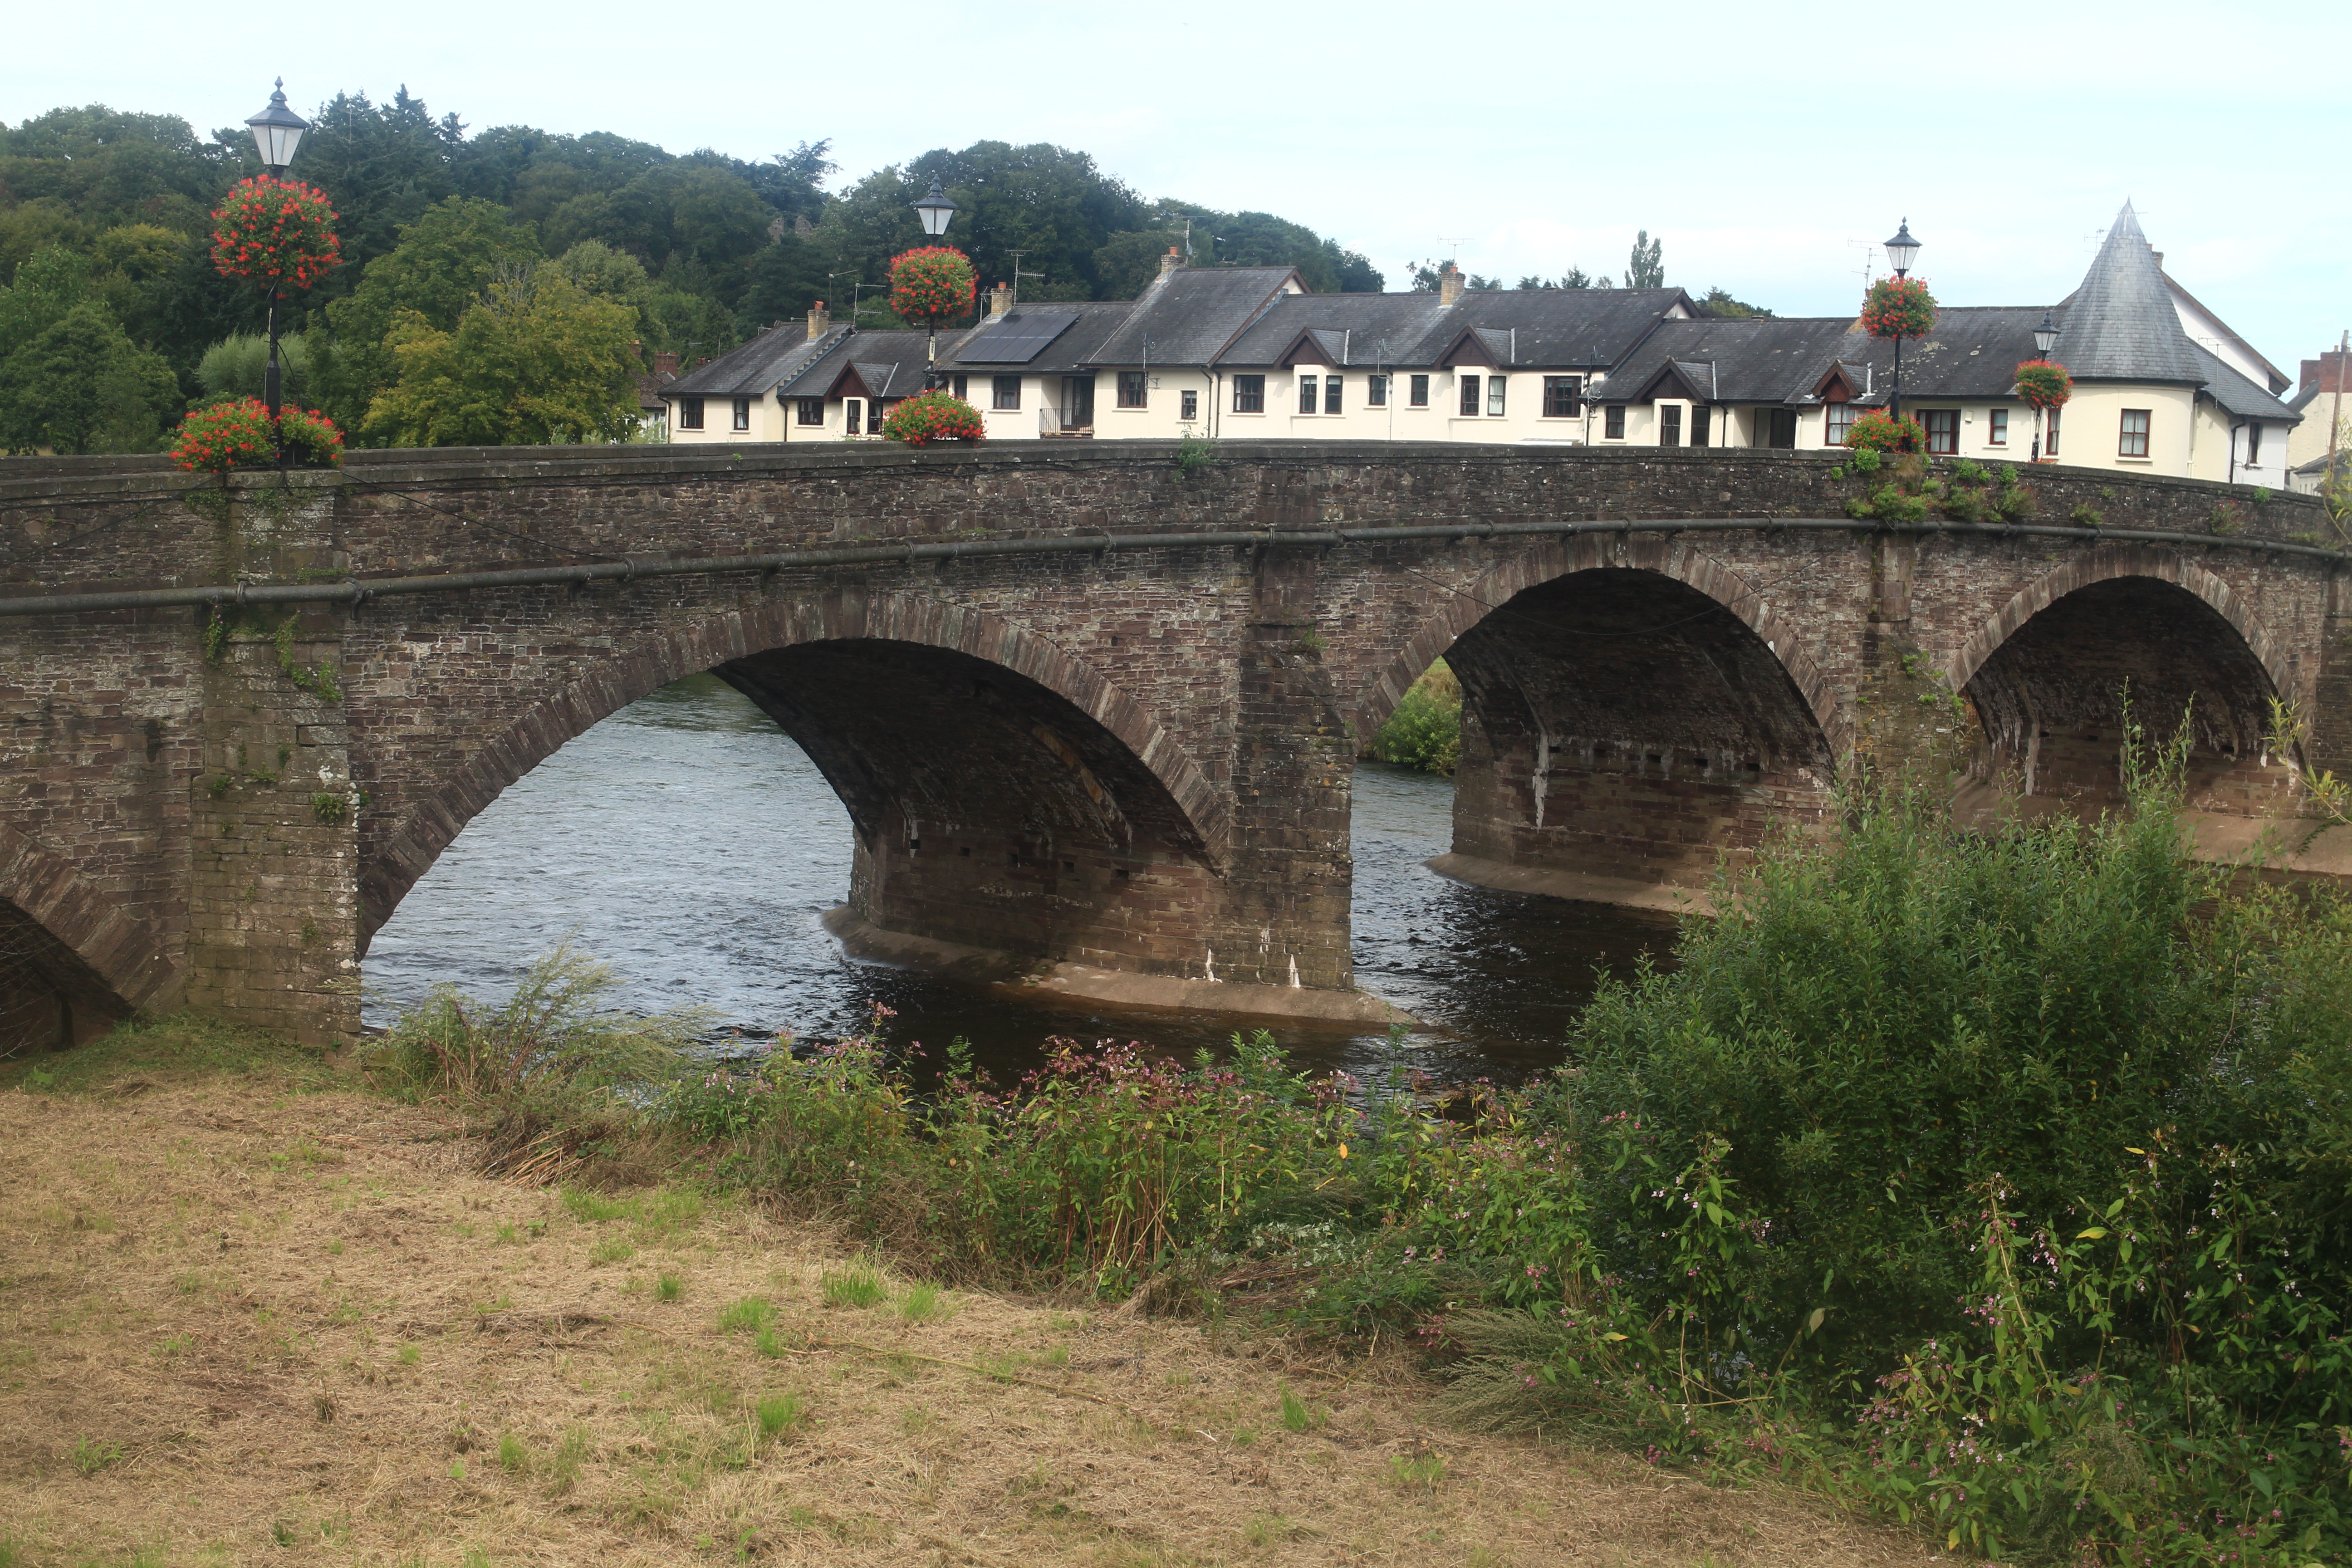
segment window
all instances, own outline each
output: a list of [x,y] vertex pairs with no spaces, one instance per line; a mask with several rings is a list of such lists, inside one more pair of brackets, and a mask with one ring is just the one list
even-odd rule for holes
[[1958,451],[1959,431],[1959,411],[1956,409],[1923,410],[1922,420],[1927,438],[1927,450],[1929,455],[1954,455]]
[[747,431],[750,427],[751,398],[743,396],[732,398],[731,416],[731,428],[735,431]]
[[1761,447],[1790,449],[1795,447],[1797,411],[1790,408],[1765,408],[1757,411],[1753,445]]
[[1387,374],[1375,374],[1367,376],[1366,401],[1368,407],[1385,407],[1388,403],[1389,384],[1391,379]]
[[2120,457],[2146,458],[2148,455],[2150,410],[2122,410],[2118,453]]
[[1710,444],[1713,408],[1709,406],[1695,406],[1692,411],[1691,432],[1691,446],[1698,447],[1707,447]]
[[1480,411],[1480,377],[1473,374],[1458,376],[1459,396],[1459,411],[1462,416],[1475,416]]
[[1413,374],[1409,377],[1409,405],[1414,407],[1429,407],[1430,377],[1426,374]]
[[992,409],[1000,411],[1017,411],[1022,405],[1022,377],[1017,374],[997,374],[992,377]]
[[1847,436],[1857,416],[1856,409],[1851,402],[1835,402],[1827,405],[1824,440],[1826,446],[1843,447],[1846,443]]
[[1996,408],[1989,412],[1988,445],[2007,445],[2009,410]]
[[1660,426],[1659,445],[1663,447],[1680,447],[1683,443],[1682,422],[1683,405],[1679,404],[1664,404],[1658,405]]
[[1603,428],[1604,438],[1622,440],[1625,436],[1625,408],[1622,405],[1609,405],[1604,409]]
[[1198,417],[1199,395],[1197,391],[1189,389],[1181,392],[1180,401],[1180,418],[1181,422],[1190,423],[1196,421]]
[[1325,379],[1325,392],[1323,412],[1328,415],[1339,415],[1342,411],[1342,388],[1343,377],[1338,374],[1329,374]]
[[1144,408],[1147,405],[1147,379],[1144,372],[1121,372],[1118,374],[1117,406],[1123,408]]
[[1297,378],[1298,412],[1305,415],[1317,414],[1319,405],[1318,379],[1317,375],[1301,374]]
[[1236,374],[1234,384],[1234,412],[1255,414],[1265,412],[1265,378],[1263,374]]
[[851,398],[844,400],[845,416],[845,435],[854,437],[860,433],[864,418],[865,405],[861,399]]
[[2054,458],[2058,455],[2059,442],[2060,409],[2053,408],[2047,411],[2047,438],[2044,449],[2044,456]]
[[803,426],[822,426],[824,421],[824,400],[820,397],[801,397],[796,400],[796,423]]
[[1486,412],[1489,416],[1503,416],[1506,412],[1506,377],[1499,375],[1487,377],[1487,392]]
[[1543,378],[1543,417],[1575,417],[1580,415],[1580,378],[1576,376],[1549,375]]
[[679,401],[679,426],[681,429],[698,430],[704,428],[704,399],[698,397],[687,397]]
[[2258,423],[2250,423],[2246,427],[2246,452],[2245,462],[2248,467],[2259,466],[2263,430],[2263,426]]

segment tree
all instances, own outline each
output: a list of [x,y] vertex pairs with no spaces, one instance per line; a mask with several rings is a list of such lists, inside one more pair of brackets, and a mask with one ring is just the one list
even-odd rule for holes
[[504,208],[478,199],[452,198],[430,209],[404,229],[397,247],[368,265],[358,289],[327,310],[333,336],[322,345],[314,343],[320,405],[343,428],[360,430],[374,400],[394,380],[396,362],[386,341],[396,321],[411,312],[437,331],[453,331],[466,310],[478,300],[499,266],[539,260],[539,246],[530,230],[515,225]]
[[299,169],[291,175],[325,191],[338,212],[346,265],[343,279],[330,279],[319,296],[322,302],[352,291],[366,265],[394,250],[429,208],[457,195],[453,166],[465,131],[455,113],[434,120],[423,100],[409,94],[404,84],[390,103],[378,107],[364,93],[339,94],[316,112],[299,150]]
[[1629,260],[1624,286],[1629,289],[1654,289],[1665,286],[1662,260],[1662,239],[1652,240],[1644,228],[1637,232]]
[[[266,334],[239,332],[224,339],[207,351],[199,363],[196,376],[211,399],[264,397],[268,343]],[[312,394],[310,358],[304,337],[282,338],[280,351],[283,399],[289,405],[308,403]]]
[[751,259],[746,269],[744,289],[736,304],[736,327],[745,337],[755,334],[772,321],[804,317],[817,300],[829,298],[826,261],[815,242],[788,230]]
[[634,378],[638,363],[630,348],[637,316],[627,305],[590,295],[556,267],[508,265],[478,302],[465,310],[453,331],[439,329],[419,310],[401,310],[386,342],[398,369],[396,382],[373,400],[366,421],[370,437],[394,446],[504,445],[624,439],[639,418]]
[[1736,299],[1719,287],[1712,287],[1699,302],[1711,315],[1732,318],[1771,318],[1775,313],[1768,309],[1754,306]]
[[0,360],[0,449],[28,454],[45,447],[61,455],[151,450],[180,403],[178,382],[161,357],[135,346],[104,307],[94,300],[82,300]]

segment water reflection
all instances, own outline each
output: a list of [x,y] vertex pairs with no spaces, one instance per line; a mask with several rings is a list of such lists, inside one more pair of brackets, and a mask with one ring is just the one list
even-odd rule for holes
[[[611,717],[541,764],[467,826],[377,935],[365,965],[371,1022],[382,1024],[444,980],[477,996],[503,995],[521,967],[576,929],[579,948],[610,963],[624,982],[623,1005],[651,1011],[703,1003],[738,1026],[821,1035],[845,1033],[879,1002],[896,1010],[896,1037],[941,1046],[961,1034],[1000,1075],[1026,1070],[1046,1036],[1137,1038],[1174,1053],[1223,1045],[1235,1025],[1225,1016],[1117,1011],[1014,999],[1000,992],[846,959],[818,919],[846,892],[851,836],[846,814],[808,759],[744,698],[708,675],[675,683]],[[1412,1039],[1416,1064],[1443,1079],[1518,1078],[1558,1061],[1567,1021],[1590,993],[1595,967],[1628,969],[1638,952],[1665,950],[1674,927],[1664,916],[1472,889],[1435,876],[1421,863],[1449,847],[1451,781],[1376,764],[1361,764],[1356,783],[1354,931],[1359,983],[1424,1021]],[[1281,1037],[1307,1062],[1364,1070],[1377,1059],[1385,1037],[1285,1025]]]

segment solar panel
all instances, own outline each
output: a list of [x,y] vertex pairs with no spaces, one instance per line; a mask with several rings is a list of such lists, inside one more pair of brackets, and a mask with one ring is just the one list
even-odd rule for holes
[[1025,363],[1034,358],[1078,319],[1076,312],[1014,310],[993,326],[972,335],[957,352],[958,362],[989,363]]

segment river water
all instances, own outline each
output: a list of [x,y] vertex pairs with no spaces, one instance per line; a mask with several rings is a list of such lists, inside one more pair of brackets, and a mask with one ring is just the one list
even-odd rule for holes
[[[443,981],[481,999],[503,996],[530,962],[566,939],[615,971],[617,1005],[647,1012],[704,1005],[727,1026],[801,1036],[838,1036],[859,1024],[877,1001],[895,1010],[891,1038],[941,1047],[961,1035],[1000,1079],[1027,1070],[1049,1037],[1134,1039],[1175,1054],[1223,1044],[1237,1026],[1231,1016],[1119,1010],[1014,998],[999,989],[848,959],[819,920],[847,895],[852,837],[846,812],[803,752],[745,699],[712,676],[675,683],[602,721],[509,788],[452,843],[377,935],[364,966],[369,1022],[384,1026]],[[1412,1060],[1441,1080],[1517,1079],[1562,1060],[1562,1036],[1601,968],[1627,973],[1639,952],[1668,951],[1675,927],[1665,916],[1467,887],[1435,875],[1422,862],[1450,848],[1451,780],[1380,764],[1359,763],[1353,796],[1353,930],[1358,984],[1421,1019]],[[1302,1064],[1366,1071],[1386,1046],[1386,1036],[1284,1022],[1276,1033]]]

